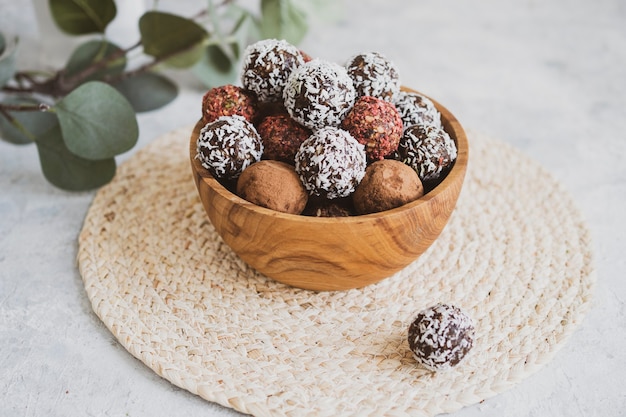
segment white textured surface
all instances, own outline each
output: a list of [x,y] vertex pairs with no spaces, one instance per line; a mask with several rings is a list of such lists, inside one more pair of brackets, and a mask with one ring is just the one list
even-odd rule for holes
[[[403,84],[427,93],[448,107],[464,125],[510,143],[544,165],[572,194],[591,228],[596,254],[598,280],[595,305],[581,327],[551,363],[512,390],[459,412],[454,416],[614,416],[626,414],[626,332],[624,262],[626,227],[626,117],[626,4],[621,0],[558,0],[509,2],[452,0],[447,2],[366,1],[344,0],[344,15],[339,21],[316,23],[302,47],[311,55],[340,62],[363,50],[379,50],[397,64]],[[35,146],[18,147],[0,142],[0,416],[156,416],[160,415],[229,416],[238,414],[206,402],[165,382],[123,349],[92,312],[75,265],[77,236],[93,193],[68,193],[54,189],[42,179]],[[203,92],[196,82],[181,74],[177,75],[185,88],[173,105],[139,117],[141,136],[136,150],[162,133],[193,123],[200,115],[199,103]],[[0,0],[0,28],[26,31],[28,3]],[[38,56],[29,56],[38,48],[21,48],[21,62],[38,62]]]

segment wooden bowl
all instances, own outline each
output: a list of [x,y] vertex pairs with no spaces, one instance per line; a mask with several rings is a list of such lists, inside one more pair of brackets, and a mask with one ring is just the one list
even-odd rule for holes
[[390,276],[417,259],[437,238],[446,224],[454,208],[463,183],[468,161],[468,142],[464,131],[457,119],[445,108],[433,100],[441,115],[443,127],[456,143],[458,151],[457,160],[448,175],[439,185],[419,199],[398,208],[371,214],[347,217],[315,217],[282,213],[253,204],[235,195],[218,182],[196,159],[196,141],[203,122],[196,124],[190,140],[190,159],[194,178],[201,200],[211,222],[225,243],[245,262],[259,272],[282,283],[301,288],[315,290],[343,290],[362,287],[379,281]]

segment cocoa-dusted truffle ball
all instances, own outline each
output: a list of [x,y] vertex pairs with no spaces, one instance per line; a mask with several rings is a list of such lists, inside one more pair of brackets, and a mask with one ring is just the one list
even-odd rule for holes
[[300,214],[304,209],[307,203],[308,195],[297,174],[292,166],[281,161],[263,160],[251,165],[243,171],[237,182],[236,192],[242,198],[257,205],[278,211],[293,214]]
[[440,128],[441,126],[441,121],[440,114],[433,102],[428,98],[418,93],[412,92],[400,91],[396,97],[395,101],[395,105],[401,116],[404,126],[407,127],[417,124],[423,124],[433,125]]
[[473,346],[474,334],[474,326],[471,318],[457,307],[440,303],[420,312],[409,327],[408,336],[409,346],[416,360],[427,369],[435,371],[448,369],[456,365],[463,359]]
[[302,143],[295,157],[295,167],[304,185],[310,194],[332,199],[346,197],[352,193],[365,174],[366,164],[366,158],[364,146],[356,141],[347,131],[332,127],[326,127],[316,131],[306,140]]
[[409,127],[405,130],[398,147],[398,152],[401,160],[415,170],[426,189],[431,189],[439,183],[450,170],[457,156],[457,151],[455,143],[443,129],[427,125],[414,125]]
[[380,160],[397,149],[403,130],[403,125],[399,113],[393,104],[378,98],[370,96],[363,96],[357,100],[352,109],[341,123],[341,127],[349,132],[359,143],[364,144],[367,156],[371,160]]
[[365,214],[383,211],[402,206],[421,197],[424,192],[421,182],[413,169],[401,162],[393,160],[381,160],[373,163],[367,167],[365,175],[353,194],[353,201],[355,209],[358,214]]
[[222,116],[240,115],[247,119],[249,122],[254,123],[258,114],[257,99],[255,94],[240,87],[233,85],[226,85],[213,88],[206,92],[202,99],[202,116],[204,123],[210,123]]
[[288,80],[283,93],[284,104],[291,117],[304,126],[314,130],[329,126],[337,127],[354,104],[355,98],[355,92],[353,84],[345,69],[337,64],[317,59],[313,59],[294,70]]
[[262,102],[282,100],[282,94],[287,79],[293,70],[304,63],[304,59],[298,48],[283,40],[267,39],[249,45],[244,52],[243,65],[241,79],[243,87],[256,93],[258,100]]
[[253,163],[260,160],[263,152],[263,143],[254,126],[242,116],[234,115],[232,116],[223,116],[214,121],[207,124],[201,129],[197,142],[197,152],[196,156],[200,161],[203,167],[207,169],[218,179],[236,179],[244,169]]
[[381,54],[376,52],[370,52],[357,55],[350,59],[346,65],[347,70],[354,83],[357,92],[357,96],[373,96],[391,102],[400,89],[400,82],[398,72],[394,64]]
[[302,142],[310,136],[311,131],[296,122],[286,114],[279,114],[265,117],[257,129],[263,141],[264,147],[264,159],[270,159],[279,160],[293,165],[295,156]]

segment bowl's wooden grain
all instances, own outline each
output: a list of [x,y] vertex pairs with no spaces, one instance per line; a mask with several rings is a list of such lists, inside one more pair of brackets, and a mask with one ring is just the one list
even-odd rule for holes
[[213,226],[225,242],[242,260],[261,273],[278,281],[297,287],[315,290],[343,290],[362,287],[390,276],[418,258],[434,241],[444,228],[454,208],[463,183],[468,161],[468,142],[462,126],[446,108],[435,102],[441,114],[444,127],[457,144],[458,156],[454,166],[442,183],[418,200],[388,211],[352,217],[323,218],[281,213],[255,205],[233,194],[218,182],[196,159],[196,142],[202,123],[196,125],[190,140],[190,158],[194,179],[203,205]]

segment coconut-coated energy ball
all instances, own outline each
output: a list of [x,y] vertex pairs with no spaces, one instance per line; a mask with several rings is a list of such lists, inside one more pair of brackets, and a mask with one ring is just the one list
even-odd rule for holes
[[443,180],[452,167],[457,156],[457,150],[456,145],[445,130],[431,125],[414,125],[405,129],[398,148],[398,153],[401,160],[415,170],[426,189],[431,189]]
[[317,59],[313,59],[294,70],[287,81],[283,94],[284,104],[290,116],[299,123],[308,128],[313,130],[325,127],[337,127],[354,104],[356,95],[352,81],[344,68],[334,63]]
[[400,81],[397,69],[393,63],[380,53],[374,52],[370,52],[357,55],[353,57],[347,62],[346,67],[349,75],[353,81],[357,92],[357,96],[373,96],[393,103],[395,95],[400,91]]
[[474,336],[474,325],[472,320],[467,314],[457,307],[440,303],[434,306],[421,311],[410,325],[408,333],[408,343],[415,359],[423,366],[432,371],[445,370],[455,366],[464,358],[473,346]]
[[418,93],[404,91],[400,91],[397,95],[395,101],[395,105],[401,116],[404,126],[407,127],[417,124],[426,124],[441,128],[441,119],[440,114],[433,102],[428,98]]
[[248,201],[260,206],[286,213],[295,214],[300,214],[306,206],[308,199],[308,193],[302,184],[293,166],[280,161],[270,160],[262,160],[251,165],[244,170],[237,181],[236,191],[238,195]]
[[201,130],[197,139],[197,151],[196,158],[200,160],[202,166],[208,170],[218,179],[236,179],[244,169],[253,163],[260,160],[263,152],[263,143],[254,126],[242,116],[238,115],[223,116],[212,122],[206,124]]
[[293,165],[295,156],[300,146],[310,135],[312,132],[295,121],[286,113],[273,115],[264,118],[257,129],[262,139],[264,146],[264,159],[270,159],[283,161]]
[[353,203],[357,214],[368,214],[392,209],[404,205],[421,197],[424,193],[423,187],[415,171],[404,163],[394,160],[381,160],[370,164],[366,170],[365,175],[357,187],[353,195]]
[[366,164],[366,158],[364,146],[355,140],[347,131],[332,127],[325,127],[316,131],[306,140],[302,143],[295,157],[295,168],[299,175],[302,182],[311,195],[320,196],[329,199],[334,199],[349,196],[354,190],[365,174]]
[[254,92],[260,102],[281,101],[284,87],[287,79],[293,70],[304,63],[304,59],[299,49],[284,40],[270,39],[265,39],[249,45],[244,52],[241,81],[244,88]]
[[392,103],[370,96],[363,96],[356,101],[353,107],[341,123],[341,127],[349,132],[359,143],[364,144],[367,156],[371,160],[381,160],[397,149],[403,130],[403,126],[401,118],[396,108]]
[[232,85],[226,85],[213,88],[206,92],[202,99],[202,117],[205,124],[213,121],[222,116],[240,115],[247,119],[249,122],[254,123],[258,114],[257,99],[255,94],[238,86]]

